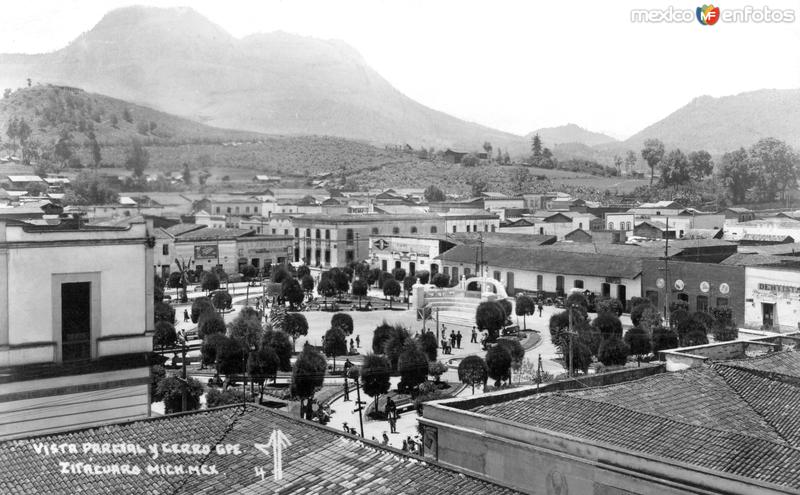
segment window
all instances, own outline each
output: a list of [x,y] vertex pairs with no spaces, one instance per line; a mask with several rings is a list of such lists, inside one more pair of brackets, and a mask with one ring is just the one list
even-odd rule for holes
[[237,205],[235,208],[235,213],[238,214],[239,212],[239,208]]
[[613,222],[609,222],[608,225],[608,229],[610,230],[614,230],[614,224]]
[[320,229],[316,229],[315,232],[315,237],[316,239],[320,239],[321,237],[321,233]]
[[680,230],[679,233],[679,237],[682,238],[684,237],[684,230]]
[[325,238],[326,240],[330,240],[330,229],[325,229]]
[[542,291],[543,289],[543,275],[537,275],[537,289],[538,291]]
[[254,206],[253,208],[253,212],[257,214],[259,213],[259,208],[258,206]]
[[446,266],[444,267],[443,268],[443,274],[450,276],[449,275],[450,269],[448,269],[450,268]]
[[459,279],[458,274],[459,272],[457,267],[453,267],[451,271],[451,281],[454,282],[458,282]]
[[542,227],[539,228],[539,233],[540,235],[544,235],[544,228]]
[[307,228],[305,232],[305,236],[306,238],[310,238],[311,236],[311,229],[309,228]]
[[218,205],[216,208],[216,212],[217,214],[221,213],[221,209]]
[[412,226],[410,230],[410,233],[414,234],[418,232],[418,230],[416,226]]
[[677,299],[688,303],[689,302],[689,298],[688,294],[684,293],[680,293],[677,295]]
[[378,235],[379,233],[379,229],[377,227],[373,227],[371,230],[371,234],[374,235]]
[[346,260],[345,258],[346,263],[349,263],[354,261],[355,259],[355,255],[353,250],[346,250]]
[[248,206],[246,207],[245,208],[245,213],[249,213],[250,211],[250,207]]
[[435,234],[438,233],[438,230],[436,226],[431,226],[430,228],[430,232],[431,234]]
[[501,272],[499,271],[494,271],[493,274],[493,278],[498,281],[502,280],[501,279]]
[[271,232],[274,236],[276,233],[276,229],[271,229]]
[[331,256],[331,254],[330,250],[325,250],[324,257],[324,261],[326,265],[330,264]]
[[583,229],[583,223],[581,222],[579,222],[579,226],[578,227],[579,229]]
[[491,232],[495,232],[496,231],[496,227],[497,226],[493,225],[491,227]]
[[478,232],[478,227],[477,225],[473,225],[473,232]]
[[574,288],[584,289],[584,281],[580,279],[575,279],[573,284]]
[[485,224],[484,227],[484,231],[487,232],[489,231],[489,226]]
[[231,213],[231,207],[227,207],[226,210],[227,213]]
[[400,232],[400,228],[398,226],[394,226],[392,229],[392,233],[395,234],[399,234]]
[[452,233],[456,233],[457,231],[457,227],[454,225],[452,228]]
[[346,244],[349,245],[353,245],[354,233],[353,229],[347,229],[346,232]]
[[162,247],[162,254],[165,255],[169,255],[169,245],[165,243]]
[[91,282],[79,282],[75,283],[61,283],[61,332],[62,340],[61,349],[63,361],[70,361],[86,359],[90,359],[92,346],[91,337]]
[[294,234],[295,238],[299,238],[299,229],[297,228],[294,229]]
[[626,230],[631,230],[632,226],[631,227],[631,222],[626,222]]
[[728,305],[728,298],[718,297],[716,300],[716,306],[719,307],[727,307]]
[[284,229],[284,235],[288,235],[289,233],[289,229]]
[[698,295],[696,298],[696,311],[701,312],[707,312],[708,310],[708,297],[704,295]]
[[468,224],[466,227],[466,232],[470,232],[470,227]]
[[560,275],[556,277],[556,291],[559,296],[563,295],[564,291],[564,277]]
[[464,276],[468,278],[471,272],[469,268],[465,268],[464,271]]

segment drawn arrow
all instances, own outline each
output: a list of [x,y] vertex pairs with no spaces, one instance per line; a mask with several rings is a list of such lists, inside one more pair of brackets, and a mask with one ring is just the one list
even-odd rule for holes
[[[270,436],[269,442],[266,444],[254,444],[254,447],[266,455],[272,455],[273,459],[273,472],[275,481],[281,480],[283,476],[282,463],[282,450],[292,445],[291,443],[286,435],[281,430],[273,430]],[[270,447],[272,448],[272,452],[270,452]]]

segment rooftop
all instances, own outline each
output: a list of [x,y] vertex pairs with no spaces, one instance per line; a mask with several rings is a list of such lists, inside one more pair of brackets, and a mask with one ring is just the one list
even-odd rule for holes
[[252,235],[254,231],[249,229],[229,228],[214,228],[206,227],[199,229],[190,231],[177,235],[177,241],[195,241],[202,240],[204,241],[221,239],[233,239],[247,235]]
[[[329,428],[257,406],[234,406],[86,429],[44,437],[0,443],[0,485],[5,493],[15,494],[44,493],[194,493],[339,493],[408,494],[444,493],[456,493],[460,495],[485,494],[511,495],[518,492],[479,478],[463,474],[430,461],[337,432]],[[169,475],[159,473],[136,476],[61,474],[59,462],[88,462],[91,457],[94,464],[132,464],[144,469],[149,465],[160,464],[193,466],[201,464],[214,465],[219,474],[202,476],[190,473]],[[36,453],[36,443],[57,444],[76,444],[80,450],[84,444],[138,444],[146,449],[143,454],[121,455],[99,454],[94,455],[60,454],[56,457]],[[283,480],[274,481],[272,457],[255,448],[255,443],[267,445],[274,430],[282,432],[291,444],[283,450]],[[154,462],[146,448],[153,444],[204,444],[213,447],[209,455],[197,455],[164,453]],[[213,445],[240,445],[241,453],[222,456],[214,452]],[[264,469],[264,477],[253,475],[256,467]]]

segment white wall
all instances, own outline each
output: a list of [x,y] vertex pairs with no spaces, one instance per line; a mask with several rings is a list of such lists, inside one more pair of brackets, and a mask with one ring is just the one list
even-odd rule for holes
[[[745,267],[745,326],[753,328],[760,328],[763,322],[762,303],[774,303],[774,328],[783,331],[797,330],[800,319],[800,271],[784,270],[777,268]],[[783,288],[771,287],[773,286],[783,286]]]

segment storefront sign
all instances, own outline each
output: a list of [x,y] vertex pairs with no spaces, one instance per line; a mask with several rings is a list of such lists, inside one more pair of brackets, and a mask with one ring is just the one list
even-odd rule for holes
[[719,287],[719,292],[723,294],[728,294],[730,290],[730,288],[728,284],[726,283],[721,283]]
[[659,278],[661,277],[657,278],[656,283],[657,288],[662,289],[665,287],[666,283],[664,278]]
[[772,292],[777,293],[788,294],[800,294],[800,287],[794,286],[784,285],[778,284],[758,283],[758,289],[760,290]]
[[378,239],[373,243],[374,247],[380,250],[382,250],[386,249],[389,245],[389,243],[384,239]]
[[710,284],[706,281],[702,281],[700,284],[700,290],[704,293],[708,293],[710,289]]
[[684,289],[685,285],[683,281],[684,280],[678,279],[676,281],[675,279],[674,285],[675,289],[681,291]]
[[196,260],[199,259],[218,258],[218,246],[215,244],[209,244],[205,245],[194,245],[194,257]]
[[611,284],[620,284],[621,282],[621,278],[617,277],[605,277],[605,282]]

